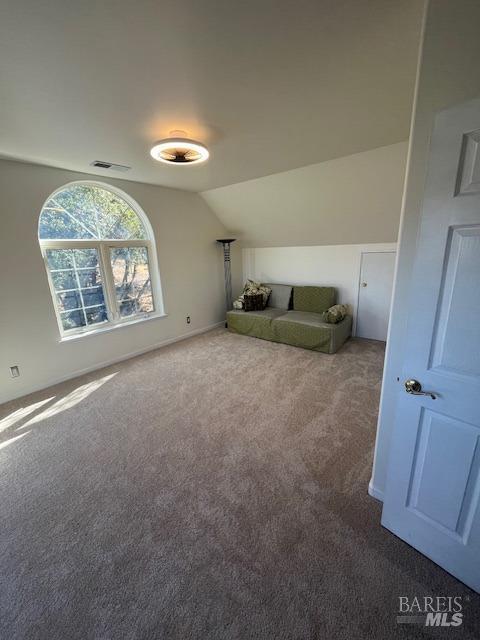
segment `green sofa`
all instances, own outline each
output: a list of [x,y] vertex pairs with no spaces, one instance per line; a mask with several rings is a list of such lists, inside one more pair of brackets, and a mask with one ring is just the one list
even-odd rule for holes
[[338,350],[351,334],[352,318],[349,314],[336,325],[323,322],[322,313],[335,304],[336,291],[333,287],[295,286],[279,284],[266,284],[271,290],[266,309],[259,311],[230,310],[227,314],[227,325],[229,330],[233,332],[331,354]]

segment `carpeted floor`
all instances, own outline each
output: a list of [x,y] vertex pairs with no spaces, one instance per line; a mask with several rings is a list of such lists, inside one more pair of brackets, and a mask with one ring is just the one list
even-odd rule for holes
[[[383,356],[382,343],[352,340],[336,356],[325,355],[236,335],[219,329],[54,387],[0,407],[0,512],[0,640],[171,640],[265,640],[433,638],[479,638],[480,597],[380,526],[381,505],[366,494],[371,467]],[[399,596],[464,595],[465,624],[457,629],[432,629],[396,624]]]

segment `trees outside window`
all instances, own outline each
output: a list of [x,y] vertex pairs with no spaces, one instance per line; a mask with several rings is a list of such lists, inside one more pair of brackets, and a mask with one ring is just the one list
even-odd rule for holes
[[162,312],[160,287],[153,234],[148,220],[137,204],[125,194],[109,186],[92,182],[77,182],[65,186],[51,195],[41,211],[39,223],[39,240],[46,267],[57,318],[62,335],[90,332],[109,324],[116,324]]

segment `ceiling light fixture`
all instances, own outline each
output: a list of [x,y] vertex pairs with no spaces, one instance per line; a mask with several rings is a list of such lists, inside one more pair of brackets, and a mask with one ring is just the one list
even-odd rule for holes
[[207,160],[209,156],[209,152],[205,146],[198,142],[184,137],[172,137],[158,142],[153,146],[150,152],[151,156],[156,160],[168,164],[174,164],[180,166],[184,166],[201,163]]

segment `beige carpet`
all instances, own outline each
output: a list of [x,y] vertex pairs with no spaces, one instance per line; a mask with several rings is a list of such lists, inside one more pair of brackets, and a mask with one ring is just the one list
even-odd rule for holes
[[[366,341],[350,341],[336,356],[324,355],[216,330],[32,395],[1,407],[0,460],[0,595],[2,640],[127,640],[142,639],[249,640],[363,639],[479,637],[479,597],[380,526],[381,504],[367,496],[383,358],[383,345]],[[399,596],[462,595],[471,599],[465,603],[465,626],[457,629],[429,629],[395,624]]]

